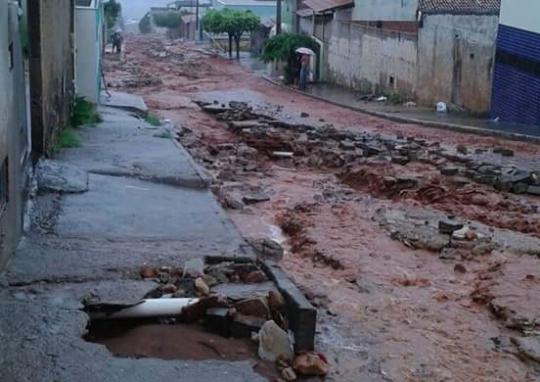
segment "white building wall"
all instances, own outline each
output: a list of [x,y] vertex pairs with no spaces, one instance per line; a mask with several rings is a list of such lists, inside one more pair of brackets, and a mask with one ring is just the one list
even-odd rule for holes
[[366,92],[373,92],[398,93],[412,97],[415,91],[417,54],[417,39],[415,35],[396,32],[390,32],[349,22],[337,17],[333,22],[328,46],[327,65],[327,76],[328,80],[337,84]]
[[477,112],[486,112],[489,108],[491,89],[491,79],[494,62],[495,44],[498,25],[498,15],[425,15],[423,21],[423,27],[418,30],[418,71],[417,94],[419,102],[425,104],[432,104],[438,101],[443,101],[456,104]]
[[501,3],[500,20],[500,24],[517,28],[537,33],[540,33],[540,0],[502,0]]
[[418,0],[355,0],[355,5],[352,12],[352,20],[357,21],[414,21],[416,18],[416,13],[418,6]]
[[101,28],[98,24],[98,17],[97,10],[93,8],[87,8],[77,7],[75,11],[75,41],[76,53],[75,63],[76,67],[75,74],[77,95],[85,97],[89,102],[98,103],[99,97],[100,66]]

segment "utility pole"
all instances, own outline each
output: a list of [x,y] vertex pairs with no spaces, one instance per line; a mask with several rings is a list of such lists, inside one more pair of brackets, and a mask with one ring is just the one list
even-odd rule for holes
[[282,14],[281,16],[282,10],[282,0],[277,0],[276,13],[276,35],[277,35],[281,34]]
[[196,0],[196,29],[199,33],[199,40],[203,41],[202,40],[202,27],[201,23],[199,19],[199,12],[200,4],[200,0]]

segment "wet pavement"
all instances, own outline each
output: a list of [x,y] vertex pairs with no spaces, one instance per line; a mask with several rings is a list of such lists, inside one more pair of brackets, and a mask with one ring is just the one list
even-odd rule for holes
[[76,183],[80,184],[80,171],[88,171],[88,190],[73,189],[69,175],[64,178],[67,192],[39,189],[33,201],[30,229],[20,244],[5,273],[1,275],[0,310],[0,381],[160,381],[164,380],[211,381],[218,375],[228,381],[248,382],[265,380],[254,372],[252,361],[225,362],[220,360],[199,361],[122,358],[114,357],[104,346],[84,341],[89,319],[80,301],[87,298],[120,301],[137,301],[157,285],[153,282],[141,280],[139,270],[143,265],[164,266],[182,266],[186,260],[214,255],[252,259],[253,254],[228,218],[200,179],[194,188],[192,182],[199,174],[187,152],[180,150],[169,136],[163,137],[165,126],[156,130],[129,112],[107,107],[100,109],[104,122],[95,126],[80,128],[83,147],[63,150],[55,160],[78,169]]
[[[417,106],[408,106],[401,104],[392,105],[385,102],[367,101],[362,99],[365,95],[353,90],[329,83],[320,82],[310,84],[305,93],[315,97],[354,109],[371,113],[382,116],[386,115],[391,118],[396,117],[404,120],[408,119],[412,122],[418,121],[427,123],[446,124],[450,130],[452,125],[476,128],[511,134],[540,137],[540,126],[533,126],[496,122],[492,119],[471,116],[464,112],[437,113],[435,107]],[[274,77],[270,65],[263,62],[257,57],[243,51],[240,61],[241,65],[258,76],[265,77],[279,83],[279,79]]]

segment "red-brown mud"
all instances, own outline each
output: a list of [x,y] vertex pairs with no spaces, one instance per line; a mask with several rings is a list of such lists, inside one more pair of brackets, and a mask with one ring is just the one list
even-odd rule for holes
[[[272,238],[283,243],[287,253],[280,264],[319,309],[317,347],[326,354],[332,366],[330,381],[534,381],[539,379],[538,368],[522,360],[509,338],[537,333],[540,308],[539,257],[517,253],[510,243],[474,256],[466,246],[467,256],[452,260],[440,258],[441,253],[408,247],[396,239],[377,222],[378,211],[385,208],[441,211],[445,214],[487,224],[494,236],[503,228],[531,237],[540,235],[538,198],[506,193],[475,182],[458,187],[431,165],[413,161],[405,165],[364,163],[347,168],[329,168],[269,158],[261,142],[243,139],[192,102],[193,98],[210,91],[235,92],[240,96],[254,93],[260,101],[283,107],[283,111],[297,117],[302,111],[310,115],[303,123],[315,123],[322,119],[339,129],[346,128],[369,132],[410,136],[445,145],[465,145],[471,150],[502,146],[515,150],[515,157],[499,159],[503,165],[525,163],[528,168],[540,167],[540,146],[386,121],[288,92],[256,77],[232,61],[206,54],[186,43],[164,43],[159,36],[131,36],[127,38],[125,62],[107,62],[105,75],[112,86],[142,95],[152,111],[191,131],[182,137],[182,141],[198,162],[219,179],[212,187],[223,201],[222,191],[230,187],[240,192],[257,188],[268,194],[270,200],[227,212],[247,239]],[[241,143],[260,149],[248,162],[255,164],[248,171],[245,159],[235,151],[230,154],[212,153],[217,144],[232,144],[237,149]],[[395,189],[384,181],[384,176],[415,176],[419,185],[410,189]],[[140,75],[160,80],[133,87],[133,79]],[[159,52],[176,52],[162,58]],[[280,147],[289,142],[288,138],[278,142]]]

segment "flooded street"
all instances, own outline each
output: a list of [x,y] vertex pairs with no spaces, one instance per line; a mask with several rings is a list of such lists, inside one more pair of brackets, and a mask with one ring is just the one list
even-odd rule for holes
[[103,64],[109,89],[128,91],[143,97],[151,112],[175,126],[171,132],[212,179],[212,190],[244,237],[250,241],[273,240],[285,248],[281,265],[318,310],[317,350],[325,354],[332,366],[327,381],[536,381],[540,380],[540,198],[540,149],[538,145],[387,121],[302,96],[267,82],[236,63],[211,54],[200,45],[168,41],[159,36],[130,36],[126,37],[124,59],[109,56]]

